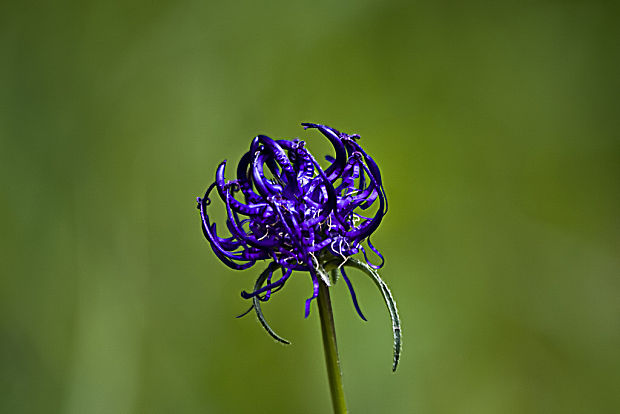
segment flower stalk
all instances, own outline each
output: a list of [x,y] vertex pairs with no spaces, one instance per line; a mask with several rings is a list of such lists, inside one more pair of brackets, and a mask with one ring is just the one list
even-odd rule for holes
[[347,411],[342,379],[342,374],[337,346],[336,334],[330,295],[328,286],[321,281],[319,287],[318,303],[326,365],[333,408],[335,414],[345,414]]

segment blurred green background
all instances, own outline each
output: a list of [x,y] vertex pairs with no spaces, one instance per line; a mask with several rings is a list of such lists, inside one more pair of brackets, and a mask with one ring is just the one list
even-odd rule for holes
[[234,273],[216,259],[202,235],[195,200],[212,180],[217,163],[226,158],[235,163],[256,134],[303,138],[318,152],[328,148],[316,132],[302,132],[300,121],[320,122],[363,137],[361,142],[381,165],[391,210],[373,241],[388,259],[382,272],[401,308],[405,349],[398,372],[392,375],[390,321],[378,291],[360,274],[351,275],[369,322],[357,318],[344,283],[336,286],[333,295],[347,396],[352,413],[620,413],[619,90],[618,18],[612,2],[411,2],[363,1],[206,2],[202,1],[2,2],[0,9],[0,177],[1,182],[0,413],[327,413],[330,407],[316,307],[305,321],[302,306],[312,287],[308,275],[298,274],[263,308],[274,329],[294,343],[286,348],[269,339],[253,317],[233,318],[248,307],[238,292],[250,288],[262,266]]

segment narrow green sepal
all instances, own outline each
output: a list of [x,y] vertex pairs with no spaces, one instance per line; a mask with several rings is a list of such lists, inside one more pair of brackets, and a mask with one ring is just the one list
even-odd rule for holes
[[338,280],[340,272],[339,273],[338,269],[334,269],[328,272],[333,286],[334,285],[335,285]]
[[[268,334],[272,337],[277,341],[285,344],[289,344],[291,342],[279,336],[269,325],[263,315],[260,305],[260,299],[258,295],[252,298],[253,302],[253,306],[259,321]],[[257,279],[254,287],[254,291],[260,289],[267,278],[269,274],[277,270],[281,266],[272,262],[259,276]]]
[[388,287],[375,270],[367,264],[358,260],[353,258],[349,258],[345,265],[359,269],[371,277],[371,278],[380,290],[389,311],[392,322],[394,352],[392,369],[395,373],[400,358],[402,343],[400,320],[396,304]]
[[318,275],[325,284],[327,287],[331,287],[332,283],[332,281],[330,278],[330,276],[324,267],[320,264],[315,268],[315,270]]

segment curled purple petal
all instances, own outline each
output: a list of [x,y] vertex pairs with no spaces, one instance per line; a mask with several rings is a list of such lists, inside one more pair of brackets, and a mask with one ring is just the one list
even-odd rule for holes
[[347,285],[349,289],[354,306],[357,312],[361,319],[365,321],[367,321],[366,317],[363,314],[359,306],[355,292],[351,282],[350,281],[345,272],[344,267],[341,267],[340,270],[341,274]]
[[268,280],[268,284],[253,292],[249,293],[242,291],[241,296],[245,299],[249,299],[260,294],[271,290],[284,284],[293,271],[289,269],[282,277],[282,278],[277,281],[273,283],[270,283],[271,275],[270,273]]
[[305,318],[309,317],[310,311],[310,306],[312,301],[318,297],[319,291],[319,281],[317,276],[314,270],[311,270],[311,274],[313,283],[313,295],[305,301]]

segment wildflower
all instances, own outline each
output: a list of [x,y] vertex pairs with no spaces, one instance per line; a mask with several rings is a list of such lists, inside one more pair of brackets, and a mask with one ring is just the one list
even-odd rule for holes
[[[370,241],[370,237],[378,227],[387,211],[388,205],[379,169],[375,162],[358,143],[360,136],[346,134],[325,125],[303,123],[304,129],[317,129],[330,141],[336,156],[325,156],[329,165],[324,169],[306,148],[303,140],[274,140],[261,134],[252,140],[249,150],[243,155],[236,168],[236,180],[225,179],[227,162],[223,161],[216,170],[215,179],[202,198],[197,199],[202,221],[202,230],[217,257],[226,265],[237,270],[250,268],[259,260],[271,260],[264,272],[259,276],[252,292],[242,291],[242,297],[254,301],[248,312],[254,308],[262,324],[275,339],[288,344],[269,327],[260,310],[260,302],[267,302],[273,294],[282,289],[294,270],[308,272],[312,278],[313,293],[305,302],[305,318],[309,315],[311,302],[318,297],[321,280],[327,287],[336,282],[338,270],[348,286],[355,309],[361,318],[366,320],[359,306],[353,286],[344,269],[345,265],[357,267],[369,273],[383,266],[384,258]],[[211,223],[207,210],[214,189],[226,207],[228,236],[219,234],[215,223]],[[363,242],[382,260],[378,265],[370,264]],[[366,263],[351,258],[361,251]],[[376,282],[386,297],[380,277]],[[394,305],[392,319],[398,320]],[[390,307],[391,296],[385,285]],[[398,324],[398,337],[400,348],[400,325]],[[274,276],[279,269],[282,275]]]

